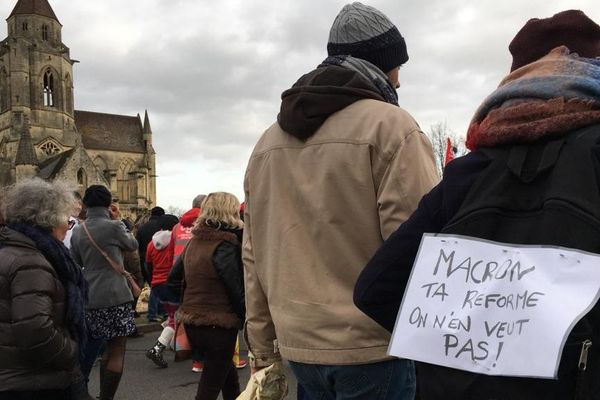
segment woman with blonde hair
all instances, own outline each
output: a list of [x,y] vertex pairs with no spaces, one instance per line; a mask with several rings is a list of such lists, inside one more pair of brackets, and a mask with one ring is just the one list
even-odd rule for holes
[[237,371],[232,361],[239,328],[242,328],[245,317],[245,302],[240,240],[243,223],[239,215],[240,203],[233,194],[222,192],[210,193],[202,204],[202,211],[192,230],[193,236],[182,255],[184,267],[184,288],[183,299],[179,312],[179,318],[184,324],[187,335],[193,350],[199,351],[204,357],[204,370],[200,380],[196,396],[196,400],[216,400],[222,390],[224,400],[234,400],[240,393]]

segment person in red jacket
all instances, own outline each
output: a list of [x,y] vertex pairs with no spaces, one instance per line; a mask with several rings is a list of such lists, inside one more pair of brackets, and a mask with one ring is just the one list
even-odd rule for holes
[[169,273],[172,267],[173,253],[173,248],[171,245],[171,230],[178,222],[177,216],[169,215],[162,215],[159,220],[160,230],[154,234],[146,249],[146,266],[151,283],[152,289],[158,298],[159,302],[164,308],[168,315],[167,326],[164,328],[155,345],[146,352],[146,357],[153,361],[156,365],[162,368],[166,368],[168,364],[162,356],[164,349],[168,347],[175,333],[175,326],[174,315],[179,305],[179,300],[171,291],[166,284]]
[[179,257],[182,253],[186,245],[193,236],[192,229],[194,223],[200,214],[201,210],[201,206],[206,196],[201,194],[194,198],[192,205],[192,209],[188,210],[181,218],[179,223],[174,226],[171,233],[171,241],[170,245],[173,249],[173,257],[172,264],[174,265]]
[[[170,246],[173,250],[172,265],[175,265],[179,257],[183,252],[186,245],[193,236],[192,231],[193,224],[201,213],[201,207],[202,203],[207,196],[203,194],[199,194],[194,199],[192,203],[192,208],[182,215],[180,222],[173,227],[171,234],[171,239]],[[201,372],[203,369],[203,363],[199,359],[200,357],[196,355],[193,360],[192,367],[192,372]]]

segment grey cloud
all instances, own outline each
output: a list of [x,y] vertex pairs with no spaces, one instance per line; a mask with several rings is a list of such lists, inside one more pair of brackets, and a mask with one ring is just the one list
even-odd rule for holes
[[[348,0],[323,1],[319,0],[252,0],[195,1],[191,0],[119,0],[87,1],[49,0],[63,26],[63,40],[71,49],[72,57],[81,61],[74,69],[76,109],[134,115],[148,109],[155,134],[154,144],[158,154],[159,197],[186,209],[190,198],[201,191],[211,191],[217,186],[240,195],[244,169],[253,145],[261,134],[274,120],[278,111],[281,92],[291,86],[299,76],[313,68],[325,57],[329,29],[336,14]],[[534,0],[524,3],[517,0],[465,0],[459,3],[437,0],[410,3],[387,0],[367,1],[387,14],[405,37],[411,59],[401,71],[400,104],[414,115],[424,130],[435,123],[446,120],[451,129],[463,133],[476,108],[506,74],[510,63],[508,44],[520,27],[531,17],[545,17],[566,8],[580,8],[599,21],[600,11],[595,0]],[[0,15],[8,16],[16,0],[0,2]],[[5,37],[6,25],[0,23],[0,36]],[[183,188],[186,181],[198,182],[196,186]]]

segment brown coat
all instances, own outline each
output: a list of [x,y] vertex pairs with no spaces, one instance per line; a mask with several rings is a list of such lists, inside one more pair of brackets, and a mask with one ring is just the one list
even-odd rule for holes
[[124,269],[131,274],[132,274],[135,280],[141,288],[143,287],[144,281],[140,265],[140,257],[137,249],[132,251],[123,251],[123,261]]
[[198,326],[213,325],[225,328],[241,328],[243,322],[235,313],[224,283],[218,274],[213,263],[215,251],[224,240],[239,245],[235,234],[229,232],[207,229],[196,235],[191,239],[183,255],[184,265],[185,287],[183,300],[179,310],[179,319],[185,323]]
[[7,228],[0,228],[0,303],[0,391],[46,390],[64,388],[71,384],[75,376],[78,353],[77,343],[70,337],[64,324],[65,304],[65,291],[54,269],[46,259],[37,249],[32,241],[23,235]]

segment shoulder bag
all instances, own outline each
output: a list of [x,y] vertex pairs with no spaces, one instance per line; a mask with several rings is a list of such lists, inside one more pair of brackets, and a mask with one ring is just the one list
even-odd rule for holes
[[129,288],[134,298],[137,299],[140,295],[142,291],[140,287],[135,280],[135,278],[120,265],[116,262],[103,250],[97,244],[92,237],[85,222],[83,222],[82,226],[91,242],[93,245],[102,255],[109,263],[116,272],[122,275],[126,278]]

